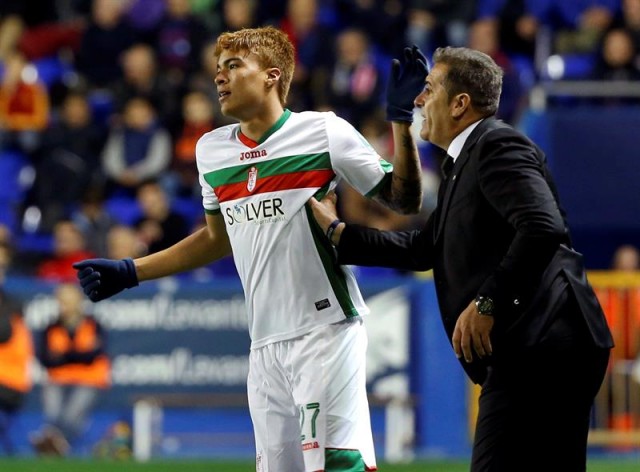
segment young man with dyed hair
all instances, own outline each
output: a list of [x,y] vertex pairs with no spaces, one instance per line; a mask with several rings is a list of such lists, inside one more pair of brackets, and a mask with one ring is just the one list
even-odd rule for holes
[[367,340],[362,318],[368,311],[350,269],[337,265],[331,244],[310,215],[309,197],[320,198],[342,178],[359,191],[402,213],[417,213],[422,202],[418,154],[409,130],[414,98],[422,88],[427,69],[426,60],[417,48],[407,49],[402,61],[394,60],[387,98],[387,114],[396,136],[394,168],[383,160],[350,124],[331,113],[308,112],[294,113],[284,107],[294,70],[294,49],[284,32],[268,27],[221,34],[216,43],[217,71],[215,78],[222,112],[240,122],[208,132],[197,143],[196,154],[207,226],[167,249],[135,260],[91,259],[75,265],[86,294],[96,302],[145,281],[193,269],[232,253],[245,291],[251,341],[248,398],[255,434],[259,472],[363,471],[376,469],[365,383],[365,357]]

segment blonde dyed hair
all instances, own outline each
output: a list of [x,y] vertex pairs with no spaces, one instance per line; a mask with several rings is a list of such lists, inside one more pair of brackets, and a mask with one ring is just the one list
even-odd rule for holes
[[232,32],[223,33],[217,38],[214,54],[218,58],[225,49],[235,52],[247,51],[258,56],[258,63],[263,69],[274,67],[281,71],[281,76],[278,85],[278,93],[281,104],[285,105],[293,76],[295,64],[295,57],[294,48],[288,37],[280,30],[270,27],[247,28]]

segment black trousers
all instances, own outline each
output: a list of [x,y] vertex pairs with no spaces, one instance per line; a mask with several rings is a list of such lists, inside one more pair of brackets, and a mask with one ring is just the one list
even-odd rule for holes
[[602,383],[607,367],[610,350],[594,347],[585,332],[564,321],[557,329],[558,333],[545,342],[512,355],[495,358],[479,397],[479,411],[474,441],[471,468],[471,472],[584,472],[586,468],[586,451],[591,409],[594,398]]

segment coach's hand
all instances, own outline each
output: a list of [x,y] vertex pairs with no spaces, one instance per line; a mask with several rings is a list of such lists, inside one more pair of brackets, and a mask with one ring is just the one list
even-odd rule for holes
[[391,65],[391,72],[387,89],[387,98],[386,116],[388,121],[399,122],[412,122],[413,117],[414,101],[424,88],[426,76],[428,75],[428,60],[416,45],[411,48],[405,48],[402,60],[393,59]]
[[78,270],[77,276],[85,294],[94,302],[108,298],[118,293],[127,288],[135,287],[139,284],[134,263],[131,258],[117,260],[101,259],[89,259],[73,264],[73,268]]
[[474,352],[479,359],[491,355],[493,351],[490,336],[494,323],[494,316],[480,315],[474,299],[461,314],[456,323],[452,337],[452,343],[455,354],[459,358],[463,358],[468,364],[474,360]]

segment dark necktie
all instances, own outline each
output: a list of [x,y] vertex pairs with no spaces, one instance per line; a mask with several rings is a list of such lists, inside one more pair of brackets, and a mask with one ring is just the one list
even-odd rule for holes
[[443,179],[447,179],[448,177],[451,173],[453,169],[454,165],[454,161],[453,157],[447,154],[447,155],[442,164],[441,169],[443,177]]

